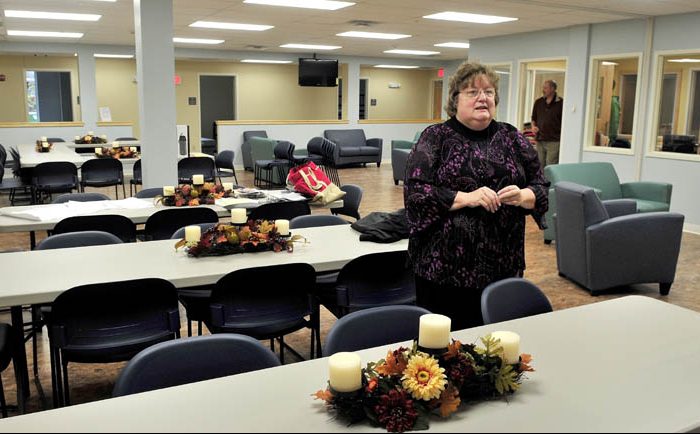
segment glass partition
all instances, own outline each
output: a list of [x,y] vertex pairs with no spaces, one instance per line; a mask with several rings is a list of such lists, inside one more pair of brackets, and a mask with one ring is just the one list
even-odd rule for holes
[[5,79],[2,85],[3,102],[0,106],[0,122],[28,122],[32,123],[51,122],[71,122],[80,120],[79,95],[78,58],[72,54],[57,54],[47,55],[25,54],[0,54],[0,70]]
[[638,81],[638,73],[640,69],[640,55],[627,55],[611,57],[592,57],[589,91],[589,98],[585,146],[597,148],[614,148],[631,149],[634,142],[634,128],[637,110]]
[[535,61],[521,63],[519,92],[520,96],[520,101],[518,123],[517,127],[520,129],[528,129],[530,126],[532,111],[535,101],[542,96],[542,88],[545,81],[550,80],[554,81],[557,85],[556,92],[559,97],[565,98],[566,60],[549,60],[545,61]]
[[698,145],[698,139],[700,132],[700,52],[689,52],[688,53],[659,56],[656,83],[657,94],[655,116],[655,125],[652,143],[652,151],[696,155],[700,152]]

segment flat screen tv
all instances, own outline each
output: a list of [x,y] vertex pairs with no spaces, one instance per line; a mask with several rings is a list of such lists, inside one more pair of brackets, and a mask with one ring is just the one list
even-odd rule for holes
[[299,58],[299,77],[298,82],[300,86],[308,86],[333,87],[337,86],[338,70],[338,60],[328,59]]

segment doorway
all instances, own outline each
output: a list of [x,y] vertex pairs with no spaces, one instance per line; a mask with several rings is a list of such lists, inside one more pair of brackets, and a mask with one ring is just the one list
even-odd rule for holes
[[564,98],[565,81],[566,75],[566,60],[560,60],[532,61],[521,64],[520,98],[519,115],[518,119],[519,123],[518,128],[522,129],[525,123],[531,122],[532,109],[535,101],[542,96],[542,88],[545,81],[552,80],[557,83],[557,88],[556,92],[559,97]]
[[216,120],[235,120],[235,76],[225,75],[199,75],[200,102],[200,123],[202,143],[202,152],[209,153],[204,150],[205,143],[213,143],[216,148]]
[[27,120],[30,122],[68,122],[73,121],[73,113],[71,83],[71,73],[67,71],[39,71],[29,70],[25,72],[27,112]]

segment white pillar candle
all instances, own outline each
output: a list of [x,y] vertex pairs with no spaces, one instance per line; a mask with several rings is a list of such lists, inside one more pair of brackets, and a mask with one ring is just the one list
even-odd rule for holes
[[89,131],[88,134],[88,135],[93,136],[94,134],[94,132],[93,131]]
[[112,142],[112,147],[115,148],[116,148],[120,146],[118,142],[119,141],[116,141]]
[[425,314],[420,317],[419,328],[419,336],[418,345],[428,349],[440,349],[447,348],[450,342],[451,319],[447,316],[436,314]]
[[94,148],[95,154],[100,155],[102,154],[102,148],[100,147],[96,147]]
[[49,147],[49,143],[46,141],[42,141],[42,146],[43,148],[47,148]]
[[129,151],[132,152],[136,152],[137,150],[137,148],[133,146],[131,147],[129,147]]
[[197,242],[200,240],[201,236],[201,227],[199,226],[187,226],[185,229],[185,238],[186,242],[190,243],[191,242]]
[[40,139],[41,142],[45,142],[47,141],[47,137],[45,136],[41,136]]
[[362,385],[361,358],[357,354],[350,352],[339,352],[329,357],[328,361],[329,371],[329,380],[331,388],[338,392],[351,392],[360,389]]
[[245,208],[233,208],[231,211],[231,222],[234,224],[243,224],[247,223],[247,213]]
[[192,183],[195,185],[203,185],[204,183],[204,175],[200,174],[196,174],[192,176]]
[[227,182],[223,183],[222,184],[223,189],[224,187],[224,191],[228,191],[233,189],[233,183]]
[[175,193],[175,187],[173,186],[164,186],[163,189],[163,196],[173,196]]
[[77,135],[74,137],[74,141],[76,141],[76,142],[80,140],[81,137]]
[[520,336],[514,332],[506,331],[497,331],[491,333],[492,338],[499,339],[500,341],[500,345],[503,349],[503,357],[506,364],[514,364],[519,362],[519,352]]
[[100,136],[101,138],[102,139],[106,141],[107,139],[107,135],[104,134]]
[[283,219],[279,219],[275,221],[275,225],[277,228],[278,233],[283,236],[285,236],[289,235],[289,220]]

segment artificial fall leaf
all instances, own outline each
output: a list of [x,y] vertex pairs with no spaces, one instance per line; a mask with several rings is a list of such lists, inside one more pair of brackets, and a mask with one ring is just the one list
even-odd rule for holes
[[239,237],[241,241],[247,241],[251,236],[251,232],[249,228],[247,227],[243,227],[239,232]]
[[529,365],[532,360],[532,356],[529,354],[524,353],[520,355],[520,362],[519,371],[522,372],[533,372],[536,370]]
[[394,356],[394,352],[389,351],[385,360],[384,363],[377,365],[376,369],[379,374],[390,376],[388,375],[402,374],[406,368],[408,364],[404,357],[398,357]]
[[315,397],[315,399],[325,400],[324,401],[328,403],[330,403],[331,402],[333,398],[333,394],[332,393],[329,389],[324,389],[326,390],[319,390],[315,393],[311,395]]
[[180,248],[185,246],[186,244],[186,240],[184,239],[180,239],[175,245],[175,249],[178,250]]
[[259,232],[263,234],[266,234],[270,232],[275,226],[276,225],[272,224],[266,220],[265,220],[263,221],[262,221],[259,227]]
[[457,410],[461,403],[461,399],[459,396],[459,392],[454,387],[450,386],[442,393],[438,401],[440,414],[441,417],[446,418]]
[[457,357],[461,349],[462,345],[461,341],[454,340],[448,345],[448,349],[444,357],[447,361],[455,357]]
[[495,379],[494,384],[498,393],[502,395],[508,392],[514,392],[519,389],[520,385],[517,381],[517,373],[513,369],[512,365],[508,365],[504,364],[496,375]]

